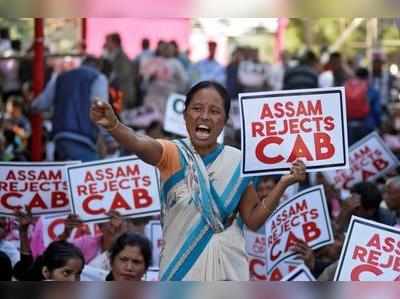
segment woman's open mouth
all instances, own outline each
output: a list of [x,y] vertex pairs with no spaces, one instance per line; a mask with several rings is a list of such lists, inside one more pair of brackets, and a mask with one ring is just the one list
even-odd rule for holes
[[195,135],[197,139],[202,140],[206,140],[210,137],[211,133],[211,129],[208,126],[204,125],[198,125],[195,129]]

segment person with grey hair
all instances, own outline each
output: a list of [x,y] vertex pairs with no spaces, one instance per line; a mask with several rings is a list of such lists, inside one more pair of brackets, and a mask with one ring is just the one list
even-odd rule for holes
[[387,180],[384,191],[383,197],[386,204],[389,209],[395,214],[396,220],[396,226],[400,226],[400,175],[398,175]]

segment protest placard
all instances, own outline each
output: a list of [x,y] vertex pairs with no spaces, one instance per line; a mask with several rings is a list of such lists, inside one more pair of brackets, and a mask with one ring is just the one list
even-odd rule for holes
[[[171,94],[167,101],[166,110],[164,120],[164,130],[170,133],[184,137],[187,137],[188,135],[185,122],[183,115],[185,107],[186,96],[179,94]],[[219,143],[223,143],[224,137],[224,132],[222,131],[217,140]]]
[[293,162],[297,159],[304,161],[308,171],[317,171],[331,169],[348,168],[347,122],[346,117],[345,96],[343,87],[335,88],[299,90],[272,92],[244,93],[239,95],[239,99],[241,123],[241,137],[243,157],[241,171],[243,176],[263,175],[278,173],[287,173],[290,169]]
[[[42,220],[42,225],[43,241],[45,248],[52,242],[58,239],[59,236],[64,232],[65,226],[65,222],[68,216],[69,215],[58,215],[44,216]],[[98,226],[93,223],[81,223],[79,226],[73,229],[69,238],[68,241],[72,242],[72,241],[80,238],[84,236],[89,235],[94,236],[101,233],[99,230]]]
[[280,281],[286,276],[294,270],[304,262],[302,261],[293,257],[284,260],[273,267],[268,276],[268,281]]
[[334,242],[330,219],[323,186],[319,185],[305,190],[299,193],[292,198],[280,204],[266,222],[267,250],[267,274],[269,275],[275,266],[281,262],[296,254],[289,248],[294,245],[298,239],[304,240],[310,248],[316,249]]
[[249,264],[250,280],[256,281],[259,280],[266,280],[266,238],[264,234],[257,233],[246,229],[244,230],[245,234],[246,249],[249,259]]
[[330,171],[324,173],[325,177],[339,188],[344,189],[350,189],[355,183],[369,181],[374,181],[380,177],[381,177],[399,165],[399,161],[389,148],[385,144],[377,132],[373,132],[351,146],[349,150],[349,169],[345,169]]
[[267,280],[266,271],[266,262],[265,258],[262,258],[249,255],[248,259],[249,263],[249,267],[250,279],[252,281],[263,281]]
[[67,176],[71,201],[71,206],[73,213],[78,215],[82,221],[89,222],[101,222],[109,218],[106,213],[111,210],[119,212],[121,216],[133,218],[142,217],[159,214],[160,209],[159,194],[159,186],[158,173],[155,167],[145,163],[136,157],[132,156],[122,158],[98,161],[67,167]]
[[400,230],[387,225],[382,224],[359,217],[353,216],[350,222],[335,275],[335,281],[400,281]]
[[303,264],[301,264],[292,271],[281,280],[282,281],[295,281],[299,282],[316,281],[315,277],[312,274],[308,268],[308,267]]
[[159,269],[160,257],[161,250],[163,245],[162,230],[161,226],[160,221],[154,220],[155,221],[150,221],[146,226],[145,232],[147,237],[148,237],[152,244],[152,251],[153,249],[152,256],[152,265],[149,267],[152,269]]
[[246,250],[249,255],[256,257],[265,258],[266,254],[266,236],[263,234],[258,233],[245,229]]
[[39,215],[68,213],[70,209],[65,171],[65,166],[71,164],[75,164],[80,162],[43,163],[21,162],[2,162],[0,165],[0,215],[11,216],[18,210],[24,211],[25,206],[31,211],[32,215]]

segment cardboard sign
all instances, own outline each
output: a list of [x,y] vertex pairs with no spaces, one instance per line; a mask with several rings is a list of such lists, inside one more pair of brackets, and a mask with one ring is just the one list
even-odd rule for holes
[[282,261],[296,254],[289,248],[296,243],[297,239],[303,239],[313,250],[334,242],[331,224],[325,197],[323,186],[319,185],[305,190],[301,192],[279,205],[272,215],[268,219],[266,223],[267,249],[267,274],[269,275],[274,267]]
[[80,163],[79,162],[48,163],[22,163],[18,162],[12,163],[0,163],[0,215],[10,216],[14,215],[16,209],[24,211],[25,205],[29,208],[33,215],[58,214],[63,213],[68,213],[70,209],[65,171],[65,165]]
[[247,229],[245,229],[246,250],[247,253],[252,256],[256,257],[265,258],[266,254],[266,236],[262,234],[256,233]]
[[149,268],[159,270],[160,256],[161,250],[163,245],[162,230],[161,226],[160,221],[151,221],[147,224],[145,232],[146,231],[147,236],[150,240],[152,244],[152,251],[153,249],[152,258],[152,264]]
[[241,137],[243,158],[241,171],[243,176],[261,175],[287,173],[290,169],[293,162],[298,158],[305,162],[308,171],[348,168],[348,160],[347,125],[344,88],[316,89],[253,93],[244,93],[239,95],[241,123]]
[[356,143],[351,146],[349,150],[349,156],[350,168],[348,169],[339,170],[323,173],[331,183],[342,189],[350,189],[355,184],[359,182],[374,181],[399,165],[399,161],[389,148],[385,144],[378,134],[377,132],[373,132]]
[[246,229],[244,231],[245,235],[246,249],[249,259],[249,264],[250,280],[255,281],[266,280],[266,261],[265,257],[266,253],[266,238],[264,234],[257,233]]
[[159,194],[159,183],[157,170],[152,166],[143,162],[136,157],[131,156],[117,159],[97,161],[99,162],[82,163],[81,165],[67,167],[67,176],[73,213],[79,216],[82,221],[89,222],[101,222],[110,218],[104,214],[111,210],[116,210],[124,217],[136,218],[159,214],[160,209]]
[[308,267],[303,264],[299,266],[295,269],[296,270],[291,271],[288,275],[284,277],[281,281],[295,281],[299,282],[316,281],[315,277],[313,276]]
[[[59,236],[64,232],[65,226],[65,222],[68,216],[69,215],[60,215],[56,216],[46,216],[42,219],[43,233],[43,241],[45,248],[52,242],[58,239]],[[94,236],[101,233],[97,225],[93,223],[83,223],[78,227],[73,229],[69,238],[68,241],[72,242],[72,241],[80,238],[86,235]]]
[[183,117],[183,112],[184,114],[186,96],[179,94],[171,94],[167,101],[166,109],[164,121],[164,130],[171,133],[181,136],[187,136],[187,132],[185,123]]
[[[185,107],[186,96],[179,94],[171,94],[167,101],[166,109],[164,121],[164,130],[171,133],[184,137],[187,137],[188,135],[185,122],[183,115]],[[223,143],[224,137],[224,132],[222,131],[217,140],[219,143]]]
[[348,229],[335,275],[335,281],[400,281],[400,230],[386,225],[353,216]]
[[290,259],[284,260],[273,267],[268,276],[268,281],[280,281],[286,276],[294,270],[304,262],[301,260],[297,260],[292,258],[288,258]]

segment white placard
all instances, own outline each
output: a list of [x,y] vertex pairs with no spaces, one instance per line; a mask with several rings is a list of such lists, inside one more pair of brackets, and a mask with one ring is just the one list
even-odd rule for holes
[[278,264],[271,270],[267,280],[270,281],[280,281],[291,272],[294,270],[304,262],[301,260],[291,258],[283,261]]
[[[179,94],[171,94],[167,101],[166,110],[164,120],[164,130],[170,133],[172,133],[183,137],[187,137],[188,135],[185,122],[183,115],[185,107],[186,96]],[[224,130],[218,137],[217,141],[222,144],[224,140]]]
[[343,86],[334,88],[296,90],[273,92],[247,93],[239,94],[239,99],[241,122],[241,137],[243,157],[241,171],[243,176],[248,176],[287,173],[290,169],[293,162],[298,158],[304,161],[308,171],[317,171],[331,169],[340,169],[348,167],[348,151],[345,95]]
[[359,182],[374,181],[399,165],[399,161],[389,148],[385,144],[378,134],[377,132],[373,132],[356,143],[351,146],[349,150],[349,158],[350,168],[346,169],[326,172],[324,174],[329,181],[337,186],[338,188],[349,189],[355,184]]
[[400,230],[390,226],[353,216],[348,229],[335,275],[335,281],[400,281]]
[[71,201],[71,206],[73,213],[79,216],[82,221],[89,222],[102,222],[110,218],[104,214],[111,210],[115,210],[119,212],[121,216],[128,218],[136,218],[159,214],[160,208],[159,193],[160,195],[158,173],[155,167],[145,163],[136,157],[132,156],[120,158],[80,164],[80,165],[67,167],[67,176]]
[[154,221],[150,221],[146,226],[146,234],[152,244],[152,251],[153,249],[152,258],[152,265],[149,267],[154,270],[159,270],[160,257],[161,249],[163,245],[162,230],[160,222],[155,220]]
[[303,282],[316,281],[315,277],[312,274],[308,268],[308,267],[303,264],[302,264],[296,268],[296,269],[292,271],[281,280],[284,281],[292,281]]
[[331,224],[323,187],[324,186],[320,185],[305,190],[299,193],[292,198],[282,203],[278,207],[268,219],[266,223],[267,249],[267,274],[269,275],[275,266],[296,254],[289,248],[296,243],[297,239],[304,240],[310,248],[316,249],[334,242]]
[[53,214],[68,213],[70,209],[65,171],[65,165],[80,163],[75,161],[70,162],[28,163],[23,162],[7,163],[0,163],[0,215],[11,216],[15,215],[15,210],[20,210],[24,211],[24,206],[28,207],[33,215],[46,215]]
[[250,229],[245,229],[246,249],[247,253],[250,255],[254,257],[259,257],[264,259],[266,255],[266,238],[264,234],[255,233],[255,232],[248,230]]

